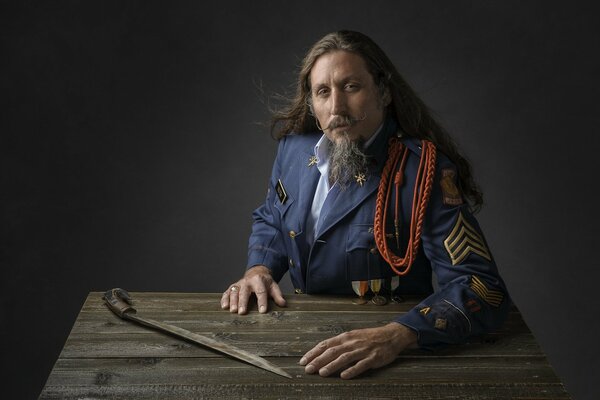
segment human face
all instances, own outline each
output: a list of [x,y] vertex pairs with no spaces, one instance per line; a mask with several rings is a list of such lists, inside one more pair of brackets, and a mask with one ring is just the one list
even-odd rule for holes
[[[384,107],[390,103],[387,93],[382,94],[373,79],[362,57],[354,53],[342,50],[336,50],[322,55],[318,57],[310,73],[311,93],[313,112],[325,134],[333,143],[342,140],[346,133],[351,141],[368,140],[382,123],[384,118]],[[350,117],[353,121],[349,123],[343,117]]]

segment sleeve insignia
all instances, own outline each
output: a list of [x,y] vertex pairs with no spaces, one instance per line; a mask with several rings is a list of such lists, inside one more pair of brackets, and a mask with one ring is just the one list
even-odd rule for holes
[[503,299],[503,293],[499,291],[488,289],[484,282],[476,276],[474,274],[471,279],[470,288],[482,299],[489,304],[497,308],[501,303]]
[[286,191],[280,179],[278,179],[275,189],[281,204],[285,204],[285,200],[286,201],[288,196]]
[[440,330],[446,330],[447,326],[447,320],[442,318],[439,318],[435,320],[434,328]]
[[459,189],[458,188],[455,183],[456,173],[455,169],[442,169],[441,174],[442,176],[440,182],[441,187],[443,195],[443,203],[446,205],[450,205],[455,206],[463,204],[463,199]]
[[460,212],[454,227],[449,235],[444,241],[444,245],[452,261],[452,265],[460,264],[470,253],[475,253],[491,262],[491,257],[488,249],[482,237],[464,218],[461,212]]
[[427,315],[431,310],[431,308],[429,307],[425,307],[423,308],[422,308],[418,311],[423,315]]

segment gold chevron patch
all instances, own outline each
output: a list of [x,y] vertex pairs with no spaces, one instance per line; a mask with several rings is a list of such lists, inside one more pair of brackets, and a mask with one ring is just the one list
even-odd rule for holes
[[486,285],[477,276],[473,275],[471,281],[470,287],[478,296],[489,304],[497,308],[501,303],[503,299],[503,292],[488,289]]
[[464,218],[460,211],[459,215],[454,227],[449,235],[444,241],[444,245],[452,261],[452,265],[460,264],[470,253],[475,253],[491,262],[491,257],[488,249],[482,237]]

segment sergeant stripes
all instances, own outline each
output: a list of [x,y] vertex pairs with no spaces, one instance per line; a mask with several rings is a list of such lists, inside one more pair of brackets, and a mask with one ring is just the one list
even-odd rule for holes
[[503,299],[503,294],[502,292],[489,289],[486,286],[477,276],[473,275],[471,279],[470,287],[478,296],[489,304],[497,308],[501,303]]
[[452,261],[452,265],[456,265],[460,263],[471,253],[477,254],[491,262],[491,257],[486,245],[482,237],[464,218],[461,212],[459,212],[459,216],[453,229],[449,235],[444,241],[444,245]]

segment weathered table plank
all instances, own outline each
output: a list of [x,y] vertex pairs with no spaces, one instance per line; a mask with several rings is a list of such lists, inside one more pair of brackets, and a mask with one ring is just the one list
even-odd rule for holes
[[418,304],[418,299],[408,299],[400,304],[356,306],[345,297],[293,295],[287,296],[288,307],[274,307],[271,313],[260,314],[254,310],[244,317],[220,310],[218,294],[158,293],[133,293],[136,308],[141,315],[173,324],[204,335],[210,335],[265,357],[291,374],[295,379],[289,380],[194,344],[119,319],[102,304],[101,293],[90,293],[41,395],[40,399],[111,398],[158,398],[162,399],[205,398],[379,398],[435,399],[569,399],[568,395],[517,310],[512,311],[504,328],[497,333],[474,339],[469,344],[448,347],[434,352],[412,351],[404,353],[392,364],[350,381],[304,374],[303,368],[297,365],[298,358],[319,341],[344,331],[370,326],[382,325]]
[[[248,368],[236,361],[223,358],[201,359],[88,359],[60,360],[59,372],[51,377],[47,386],[67,388],[70,382],[77,381],[83,386],[88,387],[87,395],[98,395],[110,388],[132,386],[132,394],[140,395],[147,390],[146,385],[195,388],[197,394],[219,393],[216,388],[225,385],[256,388],[252,395],[257,398],[278,398],[291,394],[287,391],[291,384],[303,390],[307,386],[318,385],[321,393],[338,396],[362,393],[361,397],[376,396],[388,396],[394,393],[404,393],[407,388],[420,387],[421,393],[429,396],[437,394],[443,395],[443,386],[451,386],[450,382],[456,382],[465,393],[481,391],[484,387],[499,388],[510,385],[521,396],[540,396],[546,385],[552,388],[556,383],[555,375],[542,357],[524,359],[517,365],[509,358],[490,359],[482,358],[457,361],[452,359],[422,358],[418,359],[402,358],[387,368],[372,371],[360,379],[346,381],[336,378],[323,378],[313,375],[305,375],[301,367],[288,358],[269,358],[271,362],[276,362],[295,378],[293,382],[257,368]],[[561,398],[557,390],[552,390],[557,398]]]
[[[213,357],[215,353],[200,346],[160,333],[146,335],[130,334],[91,334],[85,335],[71,334],[60,357],[66,358],[105,357],[114,357],[115,352],[121,357]],[[260,333],[246,332],[212,335],[208,332],[193,331],[202,334],[209,335],[261,356],[299,357],[319,342],[337,333],[336,332],[304,333],[297,336],[284,334],[280,332]],[[454,357],[489,356],[528,356],[543,355],[533,336],[529,334],[519,334],[506,337],[495,338],[491,335],[480,342],[472,342],[467,345],[459,346],[451,346],[435,352],[436,355],[443,354],[450,355]],[[416,353],[427,355],[425,351],[410,351],[411,356]]]
[[[144,310],[144,316],[174,324],[185,324],[187,329],[191,328],[200,330],[205,329],[211,331],[233,329],[239,331],[240,327],[252,324],[254,330],[269,330],[276,329],[291,332],[300,330],[304,331],[309,330],[322,331],[324,326],[361,325],[386,324],[402,313],[382,309],[380,312],[364,312],[356,305],[355,312],[348,312],[342,315],[336,311],[322,311],[318,312],[304,311],[275,311],[265,314],[253,312],[247,315],[240,316],[220,310],[217,312],[188,311],[175,314],[167,310],[161,311]],[[108,313],[105,307],[92,312],[81,312],[75,324],[75,328],[82,333],[104,331],[128,333],[140,330],[129,322],[110,314],[103,319],[98,319],[98,313]],[[504,326],[499,332],[529,332],[519,313],[513,311],[509,316]],[[306,326],[298,326],[299,322]],[[337,324],[332,324],[333,320]]]
[[[202,293],[167,293],[135,292],[134,303],[136,308],[142,309],[146,312],[153,310],[167,310],[173,314],[186,311],[211,311],[222,312],[220,305],[220,294]],[[382,312],[382,307],[369,303],[361,306],[353,304],[348,298],[338,296],[320,295],[293,295],[286,295],[287,307],[281,307],[271,304],[273,310],[281,311],[290,310],[298,310],[314,312],[321,311],[354,312],[359,308],[363,311]],[[402,303],[389,303],[383,307],[386,311],[395,312],[407,312],[420,302],[417,297],[406,297]],[[85,302],[81,311],[95,311],[106,308],[102,301],[103,292],[91,292]],[[257,310],[255,305],[252,309]]]

